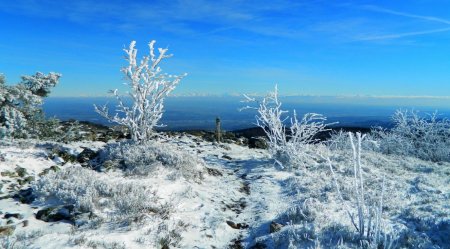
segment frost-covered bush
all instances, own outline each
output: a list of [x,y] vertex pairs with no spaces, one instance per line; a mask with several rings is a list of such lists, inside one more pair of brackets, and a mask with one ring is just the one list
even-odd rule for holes
[[55,87],[59,80],[61,74],[51,72],[48,75],[38,72],[34,75],[28,76],[22,76],[22,81],[18,84],[11,86],[5,85],[5,80],[3,75],[0,75],[0,137],[17,137],[21,138],[32,137],[40,137],[40,131],[45,128],[45,118],[41,106],[43,102],[43,97],[47,97],[50,92],[51,88]]
[[[331,132],[330,137],[325,143],[327,146],[327,148],[338,153],[351,153],[352,146],[350,141],[348,138],[348,133],[341,129],[341,130]],[[362,142],[362,149],[367,150],[374,151],[379,149],[380,144],[378,140],[373,135],[369,133],[367,133],[366,135],[365,133],[365,138]]]
[[357,231],[359,239],[370,246],[376,248],[392,248],[393,242],[392,235],[387,234],[383,220],[383,206],[385,187],[385,179],[383,177],[380,191],[377,196],[372,196],[367,193],[365,182],[365,178],[361,163],[362,140],[366,137],[356,132],[356,141],[354,141],[355,137],[352,133],[349,133],[349,138],[353,154],[353,180],[346,185],[350,186],[351,196],[347,196],[346,199],[352,200],[348,203],[341,192],[341,188],[331,162],[327,157],[328,165],[332,176],[337,193],[337,195],[351,222]]
[[146,184],[126,180],[119,182],[108,179],[107,175],[102,174],[86,168],[78,167],[68,167],[56,172],[51,172],[44,176],[34,183],[33,188],[42,201],[49,200],[55,200],[62,204],[69,205],[74,205],[75,209],[81,212],[91,212],[100,216],[102,212],[108,214],[108,219],[121,221],[126,220],[133,220],[157,213],[161,213],[163,205],[158,203],[158,199],[154,191]]
[[394,126],[391,130],[375,129],[372,130],[372,137],[380,142],[379,150],[384,153],[388,154],[407,155],[414,156],[421,159],[435,161],[445,161],[450,162],[450,120],[446,119],[438,119],[437,112],[431,115],[427,118],[419,116],[419,112],[398,110],[393,116]]
[[163,113],[163,106],[164,98],[172,91],[185,75],[177,76],[164,74],[159,66],[160,62],[165,59],[172,56],[166,54],[168,49],[158,48],[159,55],[155,56],[154,47],[155,41],[149,42],[150,55],[144,56],[140,62],[137,61],[137,50],[135,47],[136,42],[132,41],[128,49],[124,49],[129,64],[121,70],[124,74],[127,81],[126,84],[131,88],[128,94],[132,101],[131,107],[127,105],[119,94],[117,89],[112,92],[118,101],[117,112],[114,116],[110,116],[108,106],[99,107],[95,106],[95,111],[110,121],[126,126],[130,131],[132,140],[136,142],[144,142],[150,139],[154,132],[154,128],[158,126]]
[[153,174],[157,171],[159,167],[163,167],[167,169],[172,170],[175,177],[182,176],[187,179],[192,179],[197,181],[202,179],[202,173],[204,168],[204,164],[203,160],[187,152],[172,145],[155,141],[149,141],[144,143],[138,144],[126,142],[110,144],[102,153],[103,161],[105,162],[112,163],[124,169],[127,175],[148,175]]
[[[298,119],[295,110],[291,118],[285,115],[289,112],[281,109],[282,104],[278,98],[278,89],[276,85],[274,91],[269,93],[260,101],[245,95],[246,100],[243,102],[257,102],[258,108],[247,106],[242,109],[255,109],[259,112],[256,116],[256,125],[263,129],[268,139],[269,150],[278,164],[289,170],[302,164],[304,158],[309,156],[309,145],[320,141],[315,137],[319,133],[327,130],[326,118],[320,114],[312,113],[308,113],[303,116],[301,120]],[[290,125],[288,129],[285,123],[290,118]]]
[[44,120],[39,124],[43,127],[39,129],[39,138],[53,141],[66,143],[74,141],[80,141],[85,139],[83,129],[83,125],[80,124],[79,121],[75,121],[67,123],[64,125],[59,119],[55,118],[51,118]]
[[44,235],[44,233],[41,229],[38,229],[29,231],[21,232],[17,232],[14,234],[10,236],[0,236],[0,248],[5,249],[24,249],[33,248],[32,245],[32,241],[33,241],[40,237]]
[[329,138],[325,142],[328,148],[333,151],[342,151],[344,152],[352,148],[348,139],[348,133],[341,129],[341,130],[336,131],[332,131]]

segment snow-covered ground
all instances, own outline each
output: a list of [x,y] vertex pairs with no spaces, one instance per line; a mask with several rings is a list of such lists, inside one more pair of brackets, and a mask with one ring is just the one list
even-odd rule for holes
[[[234,144],[215,144],[190,135],[179,135],[162,139],[157,143],[168,144],[177,150],[186,152],[201,163],[198,169],[202,177],[194,179],[173,176],[173,170],[166,167],[155,167],[152,174],[138,176],[127,174],[119,168],[98,171],[82,166],[76,161],[71,162],[61,154],[55,155],[55,147],[75,157],[87,148],[97,151],[109,145],[99,142],[80,142],[68,144],[59,144],[27,141],[1,144],[0,151],[0,245],[6,248],[274,248],[345,247],[356,248],[361,245],[355,238],[356,232],[337,197],[327,163],[319,157],[309,159],[306,169],[289,172],[278,169],[265,150],[249,148]],[[368,194],[376,191],[382,175],[386,175],[386,198],[383,206],[385,225],[396,242],[396,247],[425,248],[450,248],[450,163],[434,163],[410,157],[389,156],[364,150],[362,160]],[[117,218],[114,207],[122,206],[135,201],[131,195],[133,190],[106,195],[100,193],[88,218],[82,214],[72,219],[53,222],[45,222],[36,218],[38,211],[53,206],[66,204],[48,197],[36,199],[27,204],[18,196],[12,197],[20,191],[28,189],[32,184],[35,188],[50,181],[49,177],[62,177],[65,169],[72,169],[81,175],[86,174],[95,191],[97,184],[111,188],[127,183],[148,189],[149,199],[156,208],[138,217],[127,214],[126,218]],[[352,158],[348,151],[331,151],[318,146],[317,150],[330,156],[340,180],[344,197],[348,194],[352,168]],[[85,217],[86,223],[80,222],[77,217]],[[117,196],[123,199],[123,203],[118,203]],[[343,198],[350,203],[352,198]],[[38,181],[46,177],[47,181]]]

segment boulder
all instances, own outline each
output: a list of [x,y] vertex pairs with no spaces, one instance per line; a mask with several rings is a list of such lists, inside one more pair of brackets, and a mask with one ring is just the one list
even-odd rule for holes
[[17,173],[15,172],[7,171],[2,172],[1,173],[0,172],[1,176],[5,177],[9,177],[14,178],[12,177],[17,177]]
[[272,221],[269,228],[269,232],[272,233],[278,232],[283,226],[282,224],[277,223],[273,221]]
[[77,157],[77,161],[81,164],[85,164],[89,162],[91,160],[98,156],[98,152],[97,152],[93,150],[88,148],[84,148],[84,149]]
[[19,179],[18,181],[19,185],[24,185],[32,182],[36,179],[35,178],[34,176],[29,176],[22,179]]
[[39,176],[42,176],[47,174],[51,171],[52,171],[56,172],[60,170],[60,168],[58,166],[54,165],[49,168],[45,169],[40,173],[39,172]]
[[268,148],[268,145],[266,139],[263,137],[251,137],[248,141],[249,148],[266,149]]
[[232,221],[226,221],[226,222],[231,228],[236,229],[245,229],[249,228],[249,225],[244,223],[235,223]]
[[76,160],[76,156],[73,154],[74,152],[67,148],[62,147],[54,149],[54,152],[57,156],[52,160],[56,161],[54,160],[59,157],[61,158],[63,162],[61,163],[68,162],[75,162]]
[[23,215],[19,213],[5,213],[3,218],[6,219],[13,218],[11,217],[18,219],[19,219],[19,220],[24,218],[24,215]]
[[18,199],[21,203],[28,204],[32,203],[36,198],[36,197],[33,192],[33,190],[30,186],[30,188],[24,189],[19,190],[14,196],[13,194],[13,198]]
[[24,176],[27,175],[27,170],[25,168],[17,166],[15,169],[16,172],[18,176],[22,177],[26,177]]
[[38,219],[47,222],[52,222],[65,220],[69,221],[73,221],[73,216],[74,206],[72,205],[67,205],[63,206],[51,207],[40,210],[36,213],[36,219]]
[[216,176],[223,176],[223,175],[220,170],[212,168],[210,168],[206,167],[207,172],[209,175]]

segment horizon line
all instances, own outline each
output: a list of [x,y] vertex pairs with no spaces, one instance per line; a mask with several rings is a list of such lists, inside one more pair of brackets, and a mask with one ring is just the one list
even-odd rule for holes
[[[427,99],[446,100],[450,100],[450,96],[426,95],[373,95],[353,94],[331,95],[302,94],[279,94],[279,97],[302,97],[325,98],[336,98],[341,99],[348,98],[387,99]],[[243,94],[230,93],[214,94],[189,93],[187,94],[174,94],[167,96],[167,98],[190,97],[194,98],[197,97],[242,97],[245,95]],[[115,97],[111,95],[78,95],[74,96],[62,95],[48,96],[47,98],[104,98],[108,97],[113,98]],[[263,97],[267,94],[252,93],[250,94],[244,94],[252,97]],[[121,97],[128,97],[128,95],[121,95]]]

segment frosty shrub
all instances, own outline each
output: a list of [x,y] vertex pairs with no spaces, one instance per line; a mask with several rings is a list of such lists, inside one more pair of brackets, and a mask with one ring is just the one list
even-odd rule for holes
[[[299,166],[302,162],[304,157],[309,156],[309,145],[320,141],[315,137],[319,133],[327,130],[326,118],[320,114],[312,113],[307,113],[299,120],[295,111],[293,113],[293,117],[289,118],[286,114],[289,112],[281,109],[282,104],[278,98],[278,89],[276,85],[274,91],[269,93],[260,101],[245,95],[245,102],[252,102],[257,103],[258,107],[252,107],[248,106],[241,109],[255,109],[259,112],[256,116],[256,125],[263,129],[268,139],[269,150],[278,164],[290,170],[295,166]],[[288,129],[285,124],[288,119],[290,120],[290,125]]]
[[428,118],[420,117],[418,112],[398,110],[393,117],[394,126],[391,130],[375,129],[372,130],[372,136],[379,141],[381,152],[388,154],[407,155],[414,156],[423,160],[440,161],[445,161],[450,162],[450,121],[447,119],[438,119],[437,113],[429,115]]
[[[352,149],[352,146],[350,141],[348,138],[348,133],[341,129],[341,130],[331,132],[330,137],[325,143],[330,150],[340,152],[338,153],[343,152],[345,153]],[[372,134],[368,133],[369,134],[365,134],[365,138],[362,142],[362,146],[361,144],[362,149],[367,150],[374,151],[379,149],[380,145],[378,139],[375,139]]]
[[61,74],[51,72],[48,75],[38,72],[34,75],[28,76],[22,76],[22,81],[18,84],[11,86],[7,86],[3,75],[0,75],[0,137],[16,137],[20,138],[35,137],[39,137],[42,129],[45,129],[45,118],[41,106],[43,102],[43,98],[49,95],[51,88],[55,87],[59,80]]
[[344,199],[339,182],[335,173],[331,162],[329,158],[326,158],[337,192],[337,195],[347,214],[351,222],[357,231],[359,239],[362,243],[367,243],[370,247],[377,248],[392,248],[394,242],[391,236],[387,234],[383,223],[383,203],[385,188],[385,178],[383,177],[381,185],[381,189],[377,196],[369,196],[366,189],[363,169],[361,163],[361,151],[362,141],[365,136],[359,133],[353,134],[348,132],[353,155],[353,176],[352,181],[348,183],[351,192],[350,203]]
[[327,145],[331,150],[344,151],[351,148],[351,146],[348,140],[348,136],[346,132],[342,130],[338,130],[340,131],[332,131],[330,135],[330,137],[326,142]]
[[182,176],[187,179],[192,179],[196,181],[201,180],[204,163],[203,160],[187,152],[172,145],[155,141],[146,141],[148,142],[138,144],[126,142],[111,144],[101,153],[104,161],[111,162],[123,168],[127,175],[149,175],[154,173],[160,166],[170,170],[173,170],[174,177]]
[[95,106],[96,112],[110,121],[128,127],[132,140],[136,142],[146,142],[153,134],[155,127],[159,126],[158,122],[161,118],[163,113],[163,106],[164,98],[172,91],[185,75],[177,76],[163,74],[159,65],[162,60],[172,56],[166,54],[168,49],[158,48],[159,55],[155,56],[154,47],[155,41],[150,41],[149,46],[150,52],[148,56],[144,56],[140,62],[137,61],[137,50],[135,47],[136,42],[132,41],[128,49],[124,49],[129,64],[121,70],[125,74],[126,83],[130,88],[128,95],[132,100],[131,106],[125,104],[117,89],[112,91],[118,102],[117,109],[117,113],[113,116],[110,115],[107,105],[100,107]]
[[66,143],[76,141],[80,141],[85,139],[83,128],[83,125],[80,124],[79,121],[74,121],[68,122],[64,125],[59,119],[55,118],[50,118],[45,120],[41,123],[42,127],[39,130],[39,138],[42,139],[53,141]]
[[108,218],[114,221],[135,220],[144,216],[161,212],[162,205],[158,204],[158,199],[154,191],[145,184],[125,180],[121,182],[109,180],[106,175],[81,167],[68,167],[56,172],[51,172],[44,176],[34,183],[33,188],[42,200],[56,200],[62,204],[70,204],[75,206],[75,209],[81,212],[90,212],[97,214],[104,212],[108,213]]

